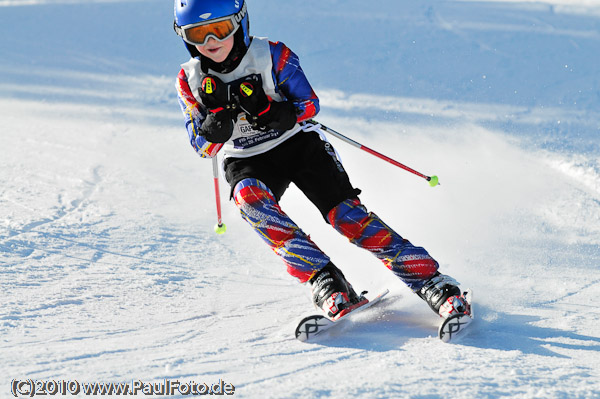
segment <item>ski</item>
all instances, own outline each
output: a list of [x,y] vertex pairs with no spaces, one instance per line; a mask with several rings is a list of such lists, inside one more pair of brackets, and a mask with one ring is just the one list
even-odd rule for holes
[[[303,342],[310,342],[326,331],[343,323],[349,316],[367,309],[372,306],[378,303],[390,291],[386,289],[378,295],[367,301],[339,319],[334,321],[320,314],[315,314],[304,317],[298,324],[295,331],[295,335],[297,339]],[[438,329],[438,336],[441,341],[445,343],[455,343],[464,336],[467,329],[474,319],[472,300],[472,290],[466,290],[463,295],[466,301],[469,305],[469,312],[462,314],[455,314],[442,321]]]
[[453,315],[444,320],[440,325],[438,331],[438,335],[439,339],[446,343],[456,342],[463,337],[467,328],[473,320],[472,290],[466,290],[463,295],[466,301],[469,305],[469,309],[467,313]]
[[304,317],[298,324],[295,331],[295,337],[302,342],[309,342],[319,335],[333,327],[338,326],[348,319],[350,315],[353,315],[366,309],[378,303],[383,297],[389,293],[389,289],[386,289],[379,294],[371,299],[369,299],[362,305],[355,308],[350,312],[334,321],[321,314],[315,314]]

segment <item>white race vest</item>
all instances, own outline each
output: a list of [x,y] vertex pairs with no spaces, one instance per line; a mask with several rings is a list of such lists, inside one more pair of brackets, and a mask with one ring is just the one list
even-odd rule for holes
[[[285,131],[269,130],[265,132],[253,129],[247,121],[244,113],[240,113],[235,124],[232,137],[224,144],[223,151],[225,156],[248,157],[263,153],[275,147],[301,130],[300,125],[296,123],[292,129]],[[209,73],[219,78],[226,84],[253,74],[261,75],[264,92],[275,101],[283,101],[284,97],[275,91],[275,83],[273,77],[273,68],[269,42],[267,38],[254,37],[247,52],[236,69],[228,73],[219,73],[209,69]],[[202,70],[200,60],[193,58],[181,65],[187,76],[189,86],[197,101],[201,103],[198,93],[204,74]]]

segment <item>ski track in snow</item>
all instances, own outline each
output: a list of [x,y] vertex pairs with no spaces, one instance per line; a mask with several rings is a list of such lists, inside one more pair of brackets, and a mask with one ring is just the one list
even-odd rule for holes
[[[198,158],[189,147],[172,86],[178,64],[186,60],[180,41],[172,34],[172,4],[168,1],[0,1],[0,45],[7,56],[0,60],[0,371],[0,398],[9,398],[12,378],[114,382],[177,380],[213,383],[221,379],[235,385],[235,397],[270,398],[325,397],[412,398],[600,398],[600,339],[596,299],[600,293],[600,167],[598,73],[600,38],[598,5],[590,1],[515,2],[511,1],[383,1],[367,10],[356,0],[345,5],[308,1],[305,8],[256,0],[249,3],[253,32],[281,38],[298,53],[322,103],[321,122],[426,174],[438,174],[441,186],[431,189],[425,182],[331,138],[366,206],[414,243],[426,246],[445,271],[474,290],[476,319],[470,334],[454,346],[436,340],[438,317],[370,255],[354,248],[332,230],[293,186],[282,200],[282,207],[329,254],[359,290],[390,288],[391,294],[381,304],[314,344],[299,343],[292,336],[296,321],[312,310],[307,288],[296,283],[239,217],[231,201],[223,204],[227,235],[214,236],[215,211],[210,162]],[[276,27],[269,22],[295,11],[302,24]],[[17,23],[26,15],[36,22],[25,29]],[[140,43],[130,32],[144,31],[149,39]],[[144,16],[143,22],[128,18],[132,11]],[[33,37],[46,34],[43,47]],[[229,197],[224,183],[220,197]]]

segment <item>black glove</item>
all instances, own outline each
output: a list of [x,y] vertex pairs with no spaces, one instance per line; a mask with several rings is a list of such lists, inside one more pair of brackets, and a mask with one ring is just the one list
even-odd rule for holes
[[224,112],[219,113],[221,114],[209,113],[205,119],[200,130],[200,134],[205,137],[207,141],[214,143],[225,143],[230,139],[233,133],[234,123],[230,117],[226,116]]
[[262,130],[274,129],[279,130],[290,130],[296,123],[297,119],[296,114],[296,110],[292,102],[288,101],[279,102],[273,101],[268,97],[264,91],[260,77],[256,75],[250,75],[239,84],[238,99],[240,107],[246,113],[248,121],[255,128]]
[[208,111],[206,118],[202,125],[200,133],[209,141],[215,143],[223,143],[229,140],[233,133],[234,123],[234,119],[237,119],[237,104],[230,93],[229,86],[223,82],[218,77],[211,75],[207,75],[203,78],[199,92],[199,96]]

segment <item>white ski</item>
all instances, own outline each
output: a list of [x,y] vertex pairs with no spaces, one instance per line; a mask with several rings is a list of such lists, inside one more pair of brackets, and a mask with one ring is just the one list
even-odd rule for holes
[[469,288],[464,293],[465,299],[469,305],[469,314],[459,314],[453,315],[444,320],[439,327],[438,331],[438,335],[441,340],[446,343],[455,342],[463,336],[467,328],[473,320],[474,314],[473,315],[472,292]]
[[[315,314],[304,317],[298,324],[295,331],[295,335],[298,340],[305,342],[310,342],[324,332],[343,323],[345,320],[350,319],[353,315],[366,309],[378,303],[390,291],[386,289],[378,295],[369,300],[363,305],[358,307],[339,319],[334,321],[321,314]],[[464,297],[469,305],[469,312],[464,314],[459,314],[453,315],[443,320],[438,329],[438,336],[441,341],[447,343],[454,343],[464,336],[467,328],[473,320],[474,314],[473,314],[472,291],[469,289],[464,291]]]
[[298,340],[305,342],[310,341],[319,335],[335,326],[338,326],[353,315],[366,309],[378,303],[383,297],[389,293],[388,289],[385,290],[361,306],[356,308],[347,314],[334,321],[321,314],[315,314],[304,317],[298,324],[295,331],[295,335]]

